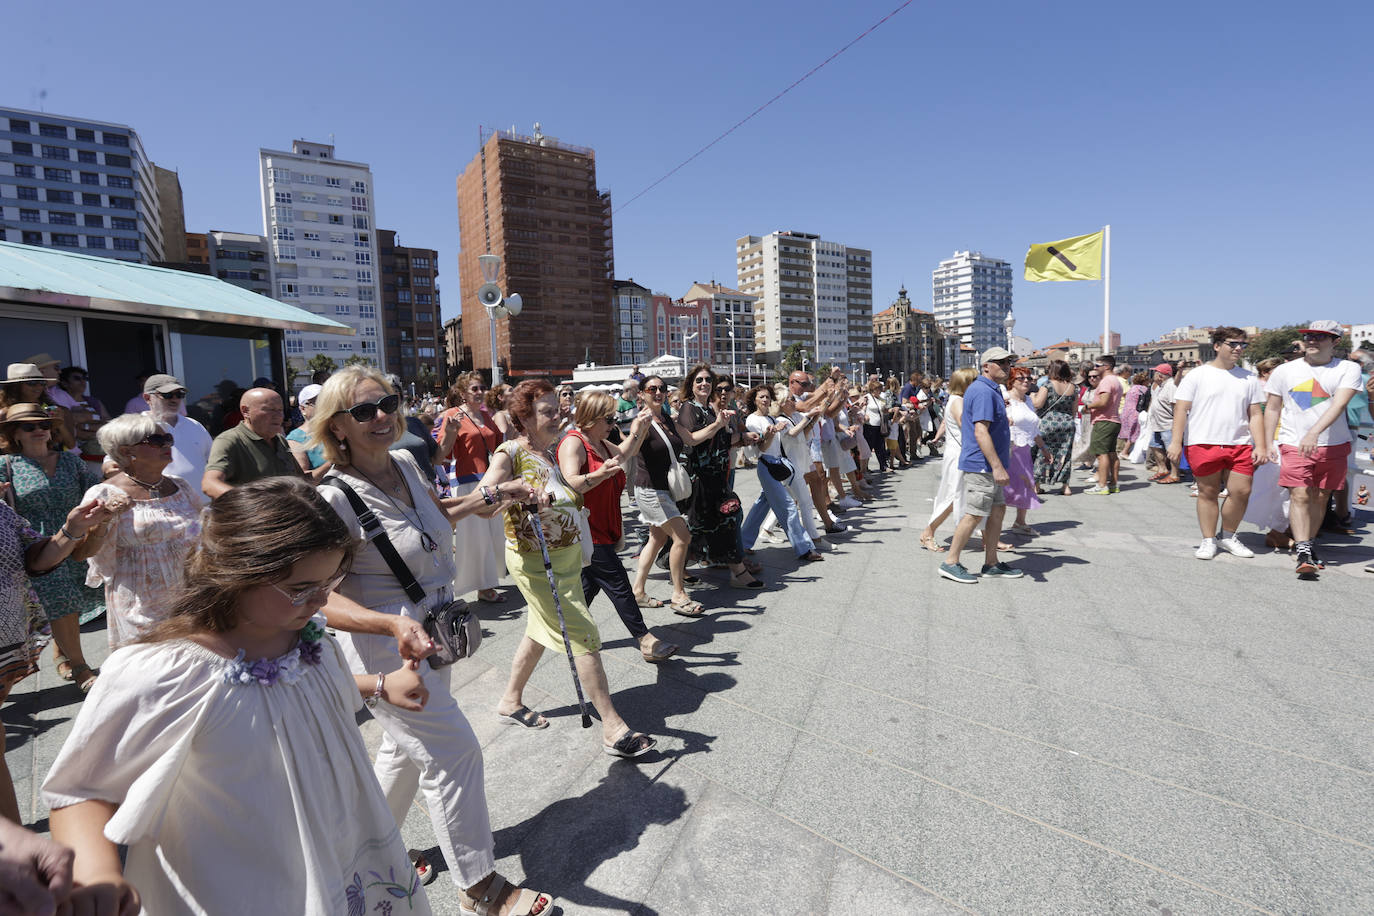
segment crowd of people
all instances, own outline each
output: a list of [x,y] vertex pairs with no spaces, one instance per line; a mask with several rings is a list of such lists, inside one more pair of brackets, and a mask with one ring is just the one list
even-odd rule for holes
[[[1292,548],[1299,578],[1314,579],[1323,567],[1316,540],[1329,511],[1340,516],[1353,434],[1346,412],[1366,401],[1370,355],[1335,356],[1339,326],[1323,320],[1302,331],[1300,352],[1245,370],[1246,334],[1226,326],[1212,332],[1216,358],[1204,365],[1131,371],[1106,354],[1077,372],[1060,360],[1037,373],[997,346],[948,378],[850,380],[840,369],[742,389],[704,363],[690,368],[679,385],[637,371],[616,394],[533,379],[489,388],[477,372],[459,374],[443,401],[406,402],[395,378],[357,366],[313,379],[291,404],[266,383],[241,392],[232,423],[214,436],[186,410],[187,388],[167,373],[146,375],[139,404],[115,417],[86,392],[86,372],[49,361],[10,364],[0,395],[0,570],[9,584],[0,601],[0,702],[52,642],[57,673],[87,695],[70,736],[43,783],[55,843],[2,830],[0,845],[30,851],[12,880],[28,894],[115,912],[205,910],[230,891],[256,912],[362,913],[399,899],[421,914],[435,869],[398,831],[415,796],[422,795],[464,913],[541,914],[554,904],[550,894],[515,886],[497,873],[480,744],[451,687],[453,663],[478,649],[481,633],[467,600],[498,605],[522,596],[526,624],[493,716],[517,729],[548,729],[550,720],[527,702],[526,687],[545,650],[566,655],[585,722],[595,710],[603,752],[617,759],[641,759],[658,744],[616,709],[590,604],[604,592],[645,663],[662,664],[681,650],[644,619],[655,608],[689,619],[708,614],[706,589],[747,592],[775,586],[755,557],[761,542],[787,544],[797,566],[824,563],[829,543],[849,530],[842,518],[874,499],[882,475],[938,465],[934,504],[918,545],[941,556],[938,575],[957,584],[1023,576],[1002,558],[1009,537],[1036,537],[1030,517],[1048,495],[1071,495],[1075,471],[1089,476],[1085,495],[1117,494],[1121,460],[1147,462],[1159,486],[1194,480],[1202,559],[1255,556],[1237,535],[1243,520],[1261,525],[1271,547]],[[84,658],[79,624],[104,613],[111,653],[99,672]],[[196,867],[228,848],[256,864],[251,888],[228,871]],[[383,733],[376,757],[369,762],[353,717],[365,705]],[[0,821],[20,819],[9,772],[0,765]],[[754,474],[759,495],[747,506],[736,490],[737,475]],[[975,537],[984,555],[977,574],[962,561]],[[233,806],[236,818],[213,817],[214,806]],[[953,519],[948,546],[938,530]]]

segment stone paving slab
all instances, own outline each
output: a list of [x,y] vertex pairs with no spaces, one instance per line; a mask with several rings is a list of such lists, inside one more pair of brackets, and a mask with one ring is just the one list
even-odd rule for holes
[[[646,609],[654,631],[683,647],[679,657],[659,667],[644,664],[604,596],[591,607],[603,634],[605,664],[618,709],[633,725],[660,737],[660,750],[637,763],[614,761],[599,750],[599,729],[581,730],[565,658],[546,652],[525,697],[553,721],[543,732],[504,727],[492,715],[523,627],[523,600],[480,608],[488,638],[478,656],[455,669],[453,690],[484,747],[487,791],[501,871],[559,896],[564,913],[1123,913],[1366,913],[1374,911],[1374,613],[1365,599],[1373,550],[1360,538],[1334,538],[1321,582],[1297,582],[1287,556],[1264,549],[1256,531],[1241,534],[1260,556],[1197,562],[1194,508],[1184,487],[1149,487],[1131,467],[1119,496],[1051,496],[1030,518],[1043,532],[1007,556],[1028,578],[960,586],[937,578],[938,557],[917,544],[939,473],[934,464],[882,478],[879,500],[844,517],[852,532],[833,538],[823,563],[798,568],[787,545],[758,544],[769,589],[750,593],[726,588],[722,571],[705,569],[695,594],[712,612],[698,621]],[[56,680],[50,666],[18,687],[4,710],[10,762],[27,822],[47,829],[38,787],[78,708],[80,693]],[[426,811],[417,800],[402,833],[443,868]],[[429,891],[436,914],[458,912],[444,872]],[[103,628],[82,637],[94,663],[105,657]],[[753,471],[740,471],[735,485],[746,503],[758,492]],[[667,597],[666,579],[656,572],[649,593]],[[380,730],[364,720],[363,737],[375,749]]]

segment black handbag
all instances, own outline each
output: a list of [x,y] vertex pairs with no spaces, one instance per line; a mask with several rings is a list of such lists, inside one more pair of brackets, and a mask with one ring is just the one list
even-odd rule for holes
[[764,454],[760,454],[759,459],[770,475],[779,482],[786,483],[792,478],[794,471],[793,465],[786,458]]
[[[421,625],[438,650],[427,659],[432,669],[440,669],[475,654],[482,641],[480,623],[463,599],[456,598],[428,611]],[[380,554],[400,583],[410,601],[421,607],[427,596],[391,542],[375,515],[348,484],[336,476],[329,476],[322,482],[337,488],[343,492],[356,515],[366,537],[374,543]]]

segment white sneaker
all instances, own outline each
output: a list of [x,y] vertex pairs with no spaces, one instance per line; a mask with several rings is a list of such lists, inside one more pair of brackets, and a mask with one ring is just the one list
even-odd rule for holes
[[860,507],[862,503],[850,496],[846,495],[846,496],[836,501],[835,504],[847,509],[852,509]]
[[1215,538],[1204,538],[1195,552],[1195,557],[1202,560],[1211,560],[1217,555],[1218,551],[1217,543]]
[[1233,535],[1231,537],[1219,539],[1216,543],[1218,547],[1235,556],[1242,558],[1252,558],[1256,555],[1239,540],[1237,536]]

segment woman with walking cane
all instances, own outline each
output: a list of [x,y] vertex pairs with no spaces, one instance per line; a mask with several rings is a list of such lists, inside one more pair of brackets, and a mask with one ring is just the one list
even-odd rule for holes
[[614,757],[638,757],[656,746],[655,738],[631,730],[614,708],[599,653],[600,636],[587,608],[581,581],[583,555],[578,520],[582,500],[563,483],[551,456],[560,434],[560,410],[553,386],[542,379],[522,381],[512,392],[507,406],[518,437],[499,446],[478,488],[481,493],[512,479],[522,479],[541,495],[537,512],[521,504],[506,507],[507,568],[528,603],[527,630],[516,650],[506,691],[496,710],[502,720],[529,728],[547,728],[547,719],[525,707],[522,697],[524,688],[545,648],[568,653],[580,699],[584,688],[601,719],[604,751]]

